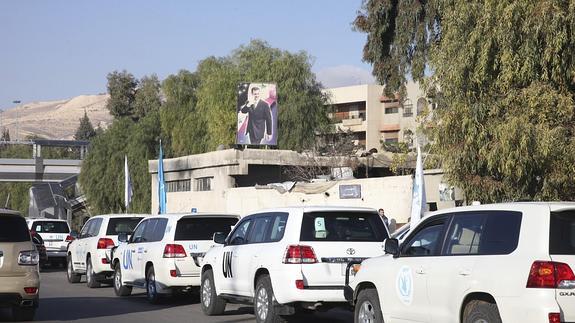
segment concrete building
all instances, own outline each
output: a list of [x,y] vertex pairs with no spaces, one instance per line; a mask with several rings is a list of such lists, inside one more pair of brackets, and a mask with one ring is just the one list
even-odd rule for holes
[[[388,216],[395,218],[398,223],[407,223],[411,206],[412,176],[393,176],[357,179],[346,176],[338,176],[344,179],[312,183],[288,182],[291,178],[285,171],[291,167],[324,167],[337,170],[368,165],[372,168],[387,169],[391,161],[390,153],[381,153],[366,157],[339,158],[327,157],[312,157],[292,151],[247,149],[243,150],[228,149],[219,151],[168,159],[164,159],[164,173],[167,190],[167,212],[174,212],[225,212],[243,215],[263,208],[302,205],[331,205],[360,206],[385,209]],[[462,198],[460,192],[442,182],[443,176],[441,170],[426,170],[425,174],[426,196],[429,208],[433,210],[454,206],[461,203]],[[152,213],[158,213],[158,184],[157,180],[158,160],[149,160],[152,190]]]
[[360,146],[366,150],[374,148],[381,150],[381,142],[391,143],[398,142],[405,142],[412,143],[417,128],[417,119],[428,105],[428,101],[418,83],[408,82],[406,86],[406,97],[397,96],[387,97],[383,95],[383,86],[371,84],[334,88],[323,90],[329,97],[334,110],[329,116],[339,129],[346,131],[350,129],[353,133],[356,145]]

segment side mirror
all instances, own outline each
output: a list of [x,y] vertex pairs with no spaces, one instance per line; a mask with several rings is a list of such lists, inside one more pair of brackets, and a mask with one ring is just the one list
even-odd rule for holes
[[124,232],[118,234],[118,241],[121,242],[125,243],[128,242],[128,234]]
[[222,232],[215,232],[213,236],[213,241],[218,244],[224,244],[227,236],[228,235]]
[[73,230],[72,230],[69,235],[74,239],[77,239],[79,235],[77,231]]
[[386,254],[392,254],[394,258],[395,258],[399,257],[399,253],[400,251],[399,246],[399,242],[397,239],[393,238],[389,238],[384,241],[384,250]]

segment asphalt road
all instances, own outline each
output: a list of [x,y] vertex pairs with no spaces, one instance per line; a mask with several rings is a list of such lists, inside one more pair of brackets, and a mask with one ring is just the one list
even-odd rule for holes
[[[84,282],[77,284],[69,284],[66,278],[66,272],[62,269],[53,269],[41,272],[41,279],[40,306],[36,315],[36,321],[43,322],[55,322],[72,321],[80,323],[85,322],[192,322],[255,322],[252,306],[230,304],[226,308],[225,314],[221,316],[209,317],[202,313],[198,296],[184,296],[167,298],[158,305],[149,304],[145,299],[144,290],[134,289],[133,296],[121,298],[116,297],[111,286],[104,286],[100,288],[92,289],[87,288]],[[353,322],[353,316],[351,312],[337,309],[322,313],[315,313],[307,317],[297,320],[297,322],[311,322],[315,323],[324,322]],[[0,309],[0,322],[7,322],[11,320],[10,310]]]

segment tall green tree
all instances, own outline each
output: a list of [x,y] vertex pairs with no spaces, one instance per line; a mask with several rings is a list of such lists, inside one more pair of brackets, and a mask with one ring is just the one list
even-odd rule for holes
[[436,98],[440,108],[433,112],[431,135],[434,142],[433,151],[439,154],[447,177],[452,183],[462,188],[469,200],[498,201],[522,199],[571,200],[575,198],[575,182],[572,175],[575,171],[575,102],[575,1],[522,1],[502,0],[466,1],[366,0],[355,22],[355,27],[369,35],[364,50],[364,59],[373,64],[373,74],[391,91],[398,89],[409,74],[416,80],[423,80],[426,68],[433,74],[426,82],[429,88],[441,89]]
[[80,122],[79,126],[76,131],[74,137],[75,140],[89,140],[95,136],[96,132],[88,116],[86,111],[85,110],[84,116],[79,120]]
[[161,105],[160,90],[160,82],[158,78],[154,73],[150,76],[144,76],[139,82],[139,84],[136,90],[135,98],[133,106],[134,114],[136,118],[142,118],[151,113],[159,110]]
[[138,83],[133,75],[124,70],[120,72],[115,71],[107,75],[107,87],[110,97],[107,103],[106,107],[115,118],[126,117],[126,116],[133,117],[135,113],[134,108],[134,102],[136,99],[136,90]]
[[236,114],[237,84],[241,82],[269,82],[277,84],[279,115],[278,126],[279,136],[278,145],[280,149],[302,150],[314,146],[316,132],[327,127],[328,123],[326,102],[327,98],[321,93],[321,84],[316,80],[315,75],[311,70],[311,57],[305,52],[293,53],[272,47],[266,42],[259,40],[253,40],[249,44],[241,46],[228,56],[220,58],[210,57],[200,62],[197,73],[200,79],[200,85],[197,92],[197,117],[204,122],[206,131],[205,150],[213,150],[220,144],[234,144],[237,118]]

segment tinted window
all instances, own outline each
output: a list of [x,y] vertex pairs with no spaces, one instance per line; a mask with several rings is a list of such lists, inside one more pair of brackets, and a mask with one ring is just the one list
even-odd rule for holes
[[551,255],[575,255],[575,210],[571,211],[559,212],[551,212],[550,235],[549,239],[550,243],[550,249],[549,251]]
[[144,232],[150,220],[144,220],[137,226],[133,234],[130,239],[130,243],[135,243],[144,242]]
[[486,218],[479,248],[479,254],[484,255],[508,254],[512,252],[517,248],[520,230],[522,214],[520,212],[502,211],[485,212]]
[[0,242],[22,242],[31,240],[29,231],[24,218],[17,216],[8,216],[0,215]]
[[66,222],[54,221],[35,221],[32,226],[32,230],[41,233],[69,233],[69,229],[67,224]]
[[341,211],[333,212],[314,212],[304,214],[303,219],[300,238],[301,241],[382,241],[388,237],[384,224],[377,213]]
[[214,232],[222,232],[227,234],[231,231],[231,227],[237,223],[238,219],[234,218],[193,218],[187,217],[179,220],[176,227],[175,238],[176,241],[183,240],[212,240]]
[[433,256],[438,255],[438,248],[441,243],[441,238],[444,227],[444,221],[434,221],[425,225],[412,236],[402,248],[402,255],[409,256]]
[[144,242],[152,242],[161,241],[163,238],[168,220],[164,218],[159,218],[155,219],[151,219],[147,225],[144,231],[144,235],[143,236]]
[[267,216],[265,217],[258,217],[254,219],[253,227],[251,231],[247,240],[247,243],[260,243],[266,241],[266,233],[268,229],[271,222],[271,217]]
[[231,235],[228,240],[230,245],[238,245],[246,243],[246,240],[249,228],[251,223],[253,222],[252,219],[248,219],[243,221],[236,227]]
[[268,241],[273,242],[279,241],[283,238],[287,222],[288,217],[288,213],[277,213],[273,218],[269,236]]
[[89,228],[88,231],[88,236],[93,237],[94,237],[98,236],[102,222],[102,218],[95,218],[97,219],[93,219],[92,223]]
[[129,218],[110,218],[107,226],[106,235],[113,236],[123,233],[131,234],[134,230],[137,225],[141,220],[141,217],[131,217]]
[[481,214],[472,213],[468,214],[456,215],[453,219],[447,237],[445,249],[445,254],[450,255],[478,254],[485,220],[485,216]]
[[89,229],[93,222],[93,220],[88,220],[84,225],[81,230],[80,234],[80,238],[86,237],[88,234]]

